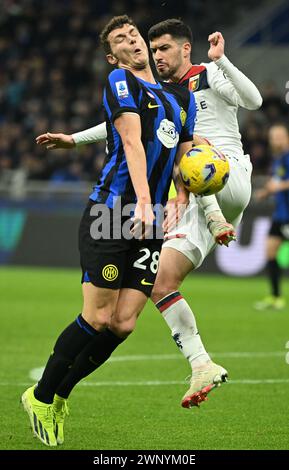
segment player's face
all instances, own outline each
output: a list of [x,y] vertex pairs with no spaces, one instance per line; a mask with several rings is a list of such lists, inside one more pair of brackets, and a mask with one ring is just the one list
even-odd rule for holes
[[148,49],[144,40],[137,29],[132,25],[126,24],[121,27],[114,30],[108,35],[108,39],[112,53],[107,56],[110,63],[117,65],[121,67],[137,69],[144,69],[149,63]]
[[273,126],[269,131],[269,143],[272,150],[273,154],[277,154],[276,155],[284,153],[289,150],[289,134],[286,128],[282,126]]
[[191,48],[190,43],[179,40],[173,39],[170,34],[165,34],[151,41],[150,42],[150,47],[156,68],[161,78],[166,79],[179,80],[183,74],[183,70],[190,64],[190,56]]

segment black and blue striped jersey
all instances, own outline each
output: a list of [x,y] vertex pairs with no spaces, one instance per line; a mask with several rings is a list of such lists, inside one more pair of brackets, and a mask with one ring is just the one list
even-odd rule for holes
[[[289,189],[284,191],[279,191],[274,194],[275,198],[275,210],[273,214],[273,220],[282,223],[288,223],[289,219]],[[272,177],[278,181],[289,181],[289,152],[286,152],[274,161],[272,171]]]
[[186,89],[175,84],[159,82],[153,84],[136,77],[129,71],[122,69],[115,69],[109,76],[104,90],[103,103],[105,111],[107,134],[107,143],[108,151],[101,172],[90,199],[96,202],[105,203],[109,208],[113,208],[117,198],[121,196],[123,204],[136,202],[136,197],[130,177],[121,139],[114,125],[115,119],[123,113],[132,112],[140,115],[142,132],[141,137],[147,160],[147,177],[149,185],[152,203],[165,205],[172,176],[173,167],[177,149],[179,143],[193,140],[194,125],[196,112],[195,100],[193,94]]

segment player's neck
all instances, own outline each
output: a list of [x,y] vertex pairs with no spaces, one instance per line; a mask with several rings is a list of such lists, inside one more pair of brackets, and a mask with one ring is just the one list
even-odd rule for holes
[[156,81],[153,74],[151,69],[149,65],[142,69],[138,69],[131,67],[126,67],[122,65],[122,68],[126,68],[128,70],[135,76],[142,79],[143,80],[150,83],[156,84]]
[[170,76],[170,80],[173,82],[177,83],[188,73],[191,68],[193,64],[190,62],[188,62],[183,65],[176,71],[174,75]]
[[132,70],[132,72],[136,77],[140,78],[145,81],[154,84],[156,84],[156,81],[154,76],[150,68],[150,66],[148,69],[138,70]]

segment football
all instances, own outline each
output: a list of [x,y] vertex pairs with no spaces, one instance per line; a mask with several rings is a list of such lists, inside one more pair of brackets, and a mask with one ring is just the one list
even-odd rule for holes
[[190,151],[186,152],[181,158],[179,166],[180,174],[184,185],[187,190],[197,195],[201,195],[205,196],[214,194],[223,189],[229,177],[230,168],[228,160],[224,154],[213,146],[204,144],[193,147]]

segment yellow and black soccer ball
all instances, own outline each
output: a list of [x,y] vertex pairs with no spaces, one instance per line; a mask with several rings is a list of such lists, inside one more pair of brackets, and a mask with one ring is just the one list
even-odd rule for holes
[[224,154],[213,146],[204,144],[196,146],[182,156],[179,166],[180,174],[184,185],[187,190],[197,195],[201,195],[205,196],[214,194],[223,189],[229,177],[230,169],[229,162]]

